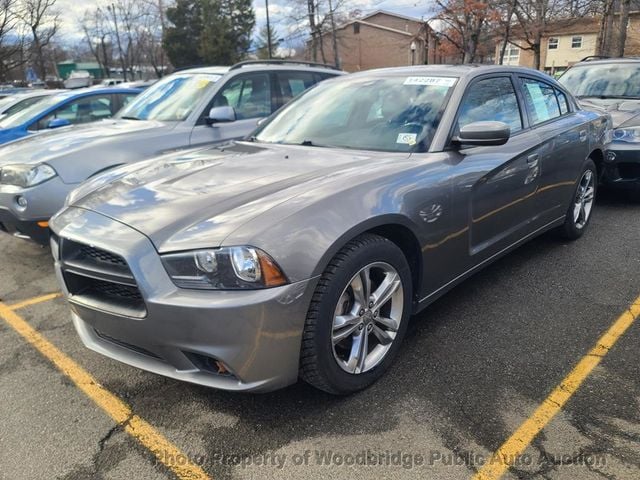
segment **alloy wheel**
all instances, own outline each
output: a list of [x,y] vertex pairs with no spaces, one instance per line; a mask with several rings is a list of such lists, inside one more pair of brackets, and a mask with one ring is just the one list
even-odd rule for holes
[[573,214],[573,218],[576,228],[581,229],[585,227],[589,220],[595,198],[595,176],[591,170],[586,170],[583,175],[579,183],[574,203]]
[[332,342],[334,358],[343,370],[352,374],[360,374],[370,370],[380,363],[389,351],[396,337],[403,314],[403,287],[401,278],[395,268],[384,262],[376,262],[367,265],[354,275],[341,295],[335,310],[332,328]]

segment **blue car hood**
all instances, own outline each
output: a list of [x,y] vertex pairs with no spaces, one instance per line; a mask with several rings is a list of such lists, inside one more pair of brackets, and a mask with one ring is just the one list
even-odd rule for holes
[[20,127],[13,127],[15,128],[0,129],[0,145],[22,138],[30,134],[31,133]]

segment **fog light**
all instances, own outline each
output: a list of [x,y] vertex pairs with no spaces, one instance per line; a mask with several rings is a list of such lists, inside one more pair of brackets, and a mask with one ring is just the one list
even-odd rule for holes
[[26,209],[28,202],[26,198],[23,196],[21,195],[16,197],[16,202],[18,206],[22,209]]
[[610,151],[608,153],[607,151],[606,160],[609,162],[614,162],[616,159],[616,155],[614,152]]

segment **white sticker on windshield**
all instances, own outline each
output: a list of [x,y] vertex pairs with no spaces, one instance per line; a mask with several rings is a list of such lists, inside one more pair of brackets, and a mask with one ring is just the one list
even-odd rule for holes
[[410,77],[407,77],[405,81],[404,80],[404,85],[427,85],[451,87],[455,84],[456,78],[447,77],[414,76]]
[[399,133],[396,142],[398,144],[415,145],[417,140],[417,134],[413,133]]

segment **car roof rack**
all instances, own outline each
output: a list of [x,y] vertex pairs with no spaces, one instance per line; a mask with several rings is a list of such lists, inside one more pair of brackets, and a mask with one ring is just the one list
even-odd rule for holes
[[325,68],[335,70],[340,70],[336,66],[320,63],[301,60],[273,59],[269,60],[248,60],[237,63],[230,67],[230,70],[234,70],[239,69],[246,66],[257,65],[302,65],[314,67]]
[[580,62],[586,62],[594,60],[607,59],[611,58],[610,56],[600,55],[591,55],[581,59]]

